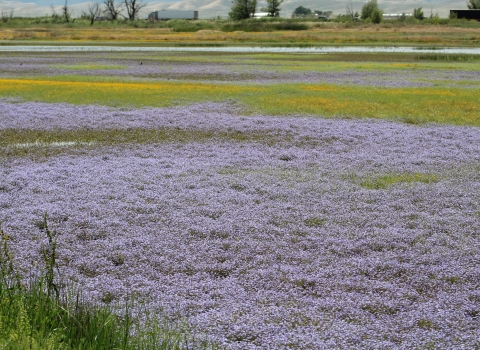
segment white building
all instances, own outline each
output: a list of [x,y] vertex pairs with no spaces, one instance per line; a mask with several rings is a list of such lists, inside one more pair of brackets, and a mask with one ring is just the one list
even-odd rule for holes
[[403,16],[404,15],[406,18],[414,16],[412,15],[414,14],[399,14],[392,13],[388,14],[383,14],[383,19],[386,20],[397,20]]

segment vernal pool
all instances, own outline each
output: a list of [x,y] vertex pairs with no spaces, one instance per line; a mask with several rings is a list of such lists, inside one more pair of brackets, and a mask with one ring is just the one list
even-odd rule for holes
[[171,52],[175,51],[184,52],[231,52],[254,53],[317,53],[321,54],[328,53],[415,53],[420,51],[424,53],[455,54],[480,54],[480,48],[460,48],[412,47],[398,47],[394,46],[386,47],[366,47],[361,46],[333,47],[256,47],[246,46],[236,47],[232,46],[216,47],[190,47],[186,46],[178,47],[144,47],[122,46],[49,46],[0,46],[0,52],[67,52],[90,51],[148,51]]

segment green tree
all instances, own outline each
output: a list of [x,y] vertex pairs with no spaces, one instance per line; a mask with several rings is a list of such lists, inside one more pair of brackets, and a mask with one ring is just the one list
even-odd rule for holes
[[257,0],[233,0],[232,2],[232,6],[231,10],[229,14],[230,18],[234,20],[240,20],[247,19],[253,17],[256,11]]
[[480,9],[480,0],[468,0],[467,3],[468,9]]
[[372,14],[376,8],[377,9],[379,10],[377,0],[369,0],[362,8],[361,13],[361,17],[362,19],[366,19],[371,18]]
[[312,10],[308,8],[302,7],[304,6],[298,6],[293,12],[293,16],[302,17],[312,14]]
[[381,10],[378,7],[374,9],[370,17],[372,23],[378,24],[382,22],[383,20],[383,14]]
[[279,6],[283,3],[283,0],[267,0],[267,12],[270,14],[267,16],[274,17],[279,17],[280,13],[280,9],[281,10]]
[[424,14],[422,8],[423,7],[418,7],[420,8],[415,8],[413,14],[414,18],[417,19],[421,20],[424,19]]

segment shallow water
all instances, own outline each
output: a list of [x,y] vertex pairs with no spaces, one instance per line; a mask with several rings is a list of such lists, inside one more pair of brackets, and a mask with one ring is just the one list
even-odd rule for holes
[[0,46],[0,52],[71,52],[94,51],[143,51],[170,52],[174,51],[183,52],[228,52],[251,53],[316,53],[320,54],[333,53],[416,53],[420,52],[425,53],[454,54],[469,54],[480,55],[480,48],[441,48],[429,47],[425,48],[419,47],[362,47],[358,46],[338,47],[143,47],[121,46]]

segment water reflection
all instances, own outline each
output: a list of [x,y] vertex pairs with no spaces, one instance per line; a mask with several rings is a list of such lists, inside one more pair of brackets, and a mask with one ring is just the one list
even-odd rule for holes
[[457,54],[467,54],[480,55],[480,48],[448,48],[426,47],[364,47],[357,46],[335,47],[250,47],[243,46],[239,47],[230,46],[198,47],[179,46],[171,47],[144,47],[122,46],[21,46],[6,46],[0,46],[0,52],[83,52],[106,51],[121,51],[172,52],[176,51],[181,52],[216,52],[261,53],[315,53],[319,54],[334,53],[420,53]]

